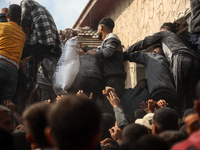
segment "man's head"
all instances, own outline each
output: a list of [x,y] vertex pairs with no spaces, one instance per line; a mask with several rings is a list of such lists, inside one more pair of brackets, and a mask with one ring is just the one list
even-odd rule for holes
[[123,130],[122,139],[123,137],[123,142],[126,143],[133,143],[133,142],[135,143],[143,136],[148,134],[148,132],[147,128],[141,125],[137,124],[130,124],[126,126]]
[[159,133],[159,137],[160,137],[166,141],[170,147],[171,147],[178,142],[179,142],[185,139],[186,138],[181,132],[177,131],[166,131],[162,132],[160,135]]
[[169,146],[168,146],[167,142],[166,142],[161,138],[155,135],[153,135],[149,134],[149,135],[144,136],[141,138],[140,138],[138,142],[135,146],[134,150],[169,150]]
[[42,148],[49,147],[51,147],[50,146],[46,139],[44,134],[44,130],[47,125],[47,119],[46,117],[49,112],[51,108],[51,105],[43,102],[39,102],[39,103],[34,104],[29,107],[24,111],[23,116],[23,120],[26,127],[27,133],[27,139],[34,145],[36,145]]
[[54,141],[55,146],[58,150],[71,149],[69,150],[86,149],[90,150],[92,149],[96,149],[99,143],[101,135],[100,129],[101,125],[101,116],[100,111],[96,104],[92,101],[83,97],[79,97],[75,95],[69,95],[64,97],[56,104],[55,104],[49,116],[51,130],[52,138]]
[[102,39],[102,35],[104,40],[104,34],[107,34],[113,32],[113,27],[114,29],[115,25],[114,21],[110,18],[104,18],[102,19],[101,19],[98,25],[98,31],[97,32],[99,39]]
[[14,140],[13,142],[13,138],[11,134],[11,133],[8,132],[3,129],[0,128],[0,149],[5,150],[14,150],[13,144]]
[[154,47],[153,52],[154,53],[156,53],[160,55],[165,56],[161,45],[158,45]]
[[10,5],[7,16],[8,21],[19,23],[21,18],[21,7],[20,6],[16,4],[11,4],[13,5]]
[[152,132],[152,133],[157,134],[167,130],[178,130],[178,115],[176,111],[168,107],[162,107],[164,108],[160,108],[156,110],[153,117]]
[[160,29],[162,31],[166,31],[166,30],[176,33],[178,31],[180,24],[176,23],[167,22],[163,24]]
[[9,110],[9,109],[5,107],[0,105],[0,128],[1,128],[9,132],[12,132],[14,129],[14,127],[12,119],[10,113],[11,115],[11,110]]

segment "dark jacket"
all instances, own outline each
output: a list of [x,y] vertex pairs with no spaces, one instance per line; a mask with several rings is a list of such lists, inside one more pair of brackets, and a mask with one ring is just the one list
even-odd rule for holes
[[200,33],[200,0],[190,0],[191,11],[191,15],[188,19],[188,26],[189,24],[188,28],[188,31],[191,33]]
[[170,31],[162,31],[156,33],[151,36],[149,36],[145,37],[145,39],[138,42],[129,47],[126,51],[127,52],[132,52],[148,48],[148,47],[153,45],[154,44],[158,43],[162,44],[162,47],[165,55],[167,59],[171,62],[172,59],[174,54],[181,53],[189,54],[190,55],[196,58],[198,58],[196,54],[192,48],[191,48],[187,42],[183,40],[178,36],[174,33]]
[[151,96],[151,97],[155,96],[153,94],[157,93],[160,91],[166,90],[167,91],[175,95],[176,95],[176,91],[172,81],[172,79],[170,75],[170,71],[169,67],[170,65],[168,60],[163,56],[156,53],[135,52],[134,52],[130,53],[127,53],[126,58],[128,60],[131,62],[135,62],[141,64],[142,64],[145,66],[145,70],[147,77],[148,89]]
[[101,80],[102,80],[102,73],[100,63],[96,57],[92,55],[82,55],[84,56],[80,56],[80,63],[79,76],[84,77],[90,77],[97,78]]
[[100,50],[96,52],[96,57],[100,59],[102,62],[103,78],[105,79],[113,76],[117,76],[123,78],[125,81],[126,77],[126,73],[124,69],[123,58],[123,52],[121,44],[121,42],[118,37],[113,33],[109,33],[111,34],[108,34],[102,43],[101,46]]
[[7,22],[6,14],[2,13],[0,13],[0,22]]

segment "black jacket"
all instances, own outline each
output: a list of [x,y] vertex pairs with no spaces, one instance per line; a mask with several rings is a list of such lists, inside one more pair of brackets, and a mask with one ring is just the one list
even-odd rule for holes
[[191,11],[191,15],[188,19],[188,26],[189,24],[188,28],[188,31],[191,33],[200,33],[200,0],[190,0]]
[[103,77],[105,79],[113,76],[117,76],[123,78],[125,81],[126,77],[126,73],[124,69],[124,67],[123,60],[124,62],[123,56],[123,52],[121,44],[121,42],[118,37],[113,33],[109,33],[104,40],[101,45],[101,47],[99,51],[97,51],[95,56],[100,59],[102,63]]
[[174,33],[170,31],[160,31],[162,32],[158,32],[150,36],[145,37],[145,39],[138,42],[129,47],[126,51],[127,52],[132,52],[145,49],[154,44],[158,43],[162,44],[162,47],[165,55],[167,59],[171,62],[172,59],[174,54],[181,53],[189,54],[190,55],[194,57],[198,58],[196,54],[192,48],[191,48],[187,42],[183,40],[178,36]]
[[137,52],[127,53],[126,59],[130,61],[131,62],[135,62],[141,64],[142,64],[145,66],[145,70],[147,77],[148,89],[151,96],[151,97],[155,96],[153,94],[157,93],[157,92],[165,90],[175,95],[176,95],[176,91],[172,81],[172,77],[170,75],[170,71],[169,67],[170,65],[168,60],[163,56],[156,53]]
[[0,13],[0,22],[7,22],[6,14],[2,13]]

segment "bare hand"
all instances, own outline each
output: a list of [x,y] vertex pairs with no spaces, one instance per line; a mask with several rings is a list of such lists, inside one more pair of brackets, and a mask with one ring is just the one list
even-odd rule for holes
[[157,102],[151,99],[148,101],[148,108],[150,112],[150,113],[154,113],[157,108]]
[[85,54],[95,55],[96,53],[96,51],[94,50],[90,50]]
[[26,129],[24,125],[21,124],[17,126],[16,129],[17,130],[21,130],[25,131]]
[[109,96],[107,96],[107,98],[112,106],[114,107],[112,108],[114,108],[118,106],[122,106],[120,104],[120,100],[118,96],[117,98],[117,95],[111,91],[109,92]]
[[106,146],[111,145],[111,143],[113,140],[109,138],[107,138],[100,142],[100,143],[104,145],[102,146]]
[[198,114],[192,114],[188,116],[187,116],[184,120],[186,124],[186,130],[189,135],[193,133],[195,131],[197,131],[200,127],[199,123],[199,119]]
[[122,140],[122,130],[119,128],[115,126],[110,129],[109,130],[110,133],[112,138],[114,138],[112,139],[118,142],[121,140]]
[[8,8],[2,8],[1,11],[1,13],[7,14],[8,12]]
[[145,102],[143,101],[140,106],[140,108],[148,113],[149,113],[148,102],[147,101]]
[[162,108],[163,107],[167,107],[169,104],[165,102],[167,101],[160,99],[157,103],[158,107]]
[[104,90],[102,90],[103,95],[108,96],[109,96],[109,92],[111,92],[111,90],[114,94],[115,93],[115,89],[111,87],[107,86],[106,86]]
[[80,90],[75,94],[78,96],[80,96],[88,99],[92,99],[93,97],[93,92],[92,94],[91,92],[89,97],[86,95],[85,94],[83,91],[84,90]]
[[12,102],[13,101],[8,100],[4,101],[4,104],[5,106],[13,111],[17,110],[16,109],[16,105]]
[[59,94],[56,98],[56,102],[57,102],[63,98],[63,95],[59,96]]
[[48,104],[49,103],[51,103],[51,100],[50,99],[43,101]]

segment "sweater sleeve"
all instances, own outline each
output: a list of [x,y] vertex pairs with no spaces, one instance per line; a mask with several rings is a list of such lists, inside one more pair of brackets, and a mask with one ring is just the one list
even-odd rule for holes
[[123,129],[127,124],[128,126],[128,122],[125,116],[125,114],[123,110],[119,107],[115,107],[114,110],[115,115],[118,127],[121,129]]
[[105,43],[105,47],[101,50],[96,52],[96,57],[103,58],[108,58],[114,55],[117,49],[117,44],[115,40],[111,39],[107,40]]
[[145,67],[149,58],[149,53],[141,52],[132,52],[130,53],[124,52],[128,54],[127,58],[128,56],[127,60],[129,60],[131,62],[140,63],[138,64],[143,64]]

